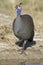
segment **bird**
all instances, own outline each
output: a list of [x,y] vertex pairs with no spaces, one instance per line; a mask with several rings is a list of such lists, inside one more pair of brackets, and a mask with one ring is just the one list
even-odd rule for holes
[[23,53],[25,49],[25,44],[26,46],[27,41],[30,42],[32,42],[34,37],[34,24],[33,19],[30,15],[26,14],[22,14],[24,15],[19,15],[14,19],[13,24],[13,29],[14,35],[20,40],[16,43],[23,44],[22,48],[22,52],[20,53]]

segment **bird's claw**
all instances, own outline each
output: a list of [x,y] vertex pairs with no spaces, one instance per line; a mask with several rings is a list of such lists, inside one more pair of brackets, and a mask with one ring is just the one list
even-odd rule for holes
[[20,54],[25,54],[26,56],[25,50],[21,49],[18,49],[20,50],[16,50],[20,52]]

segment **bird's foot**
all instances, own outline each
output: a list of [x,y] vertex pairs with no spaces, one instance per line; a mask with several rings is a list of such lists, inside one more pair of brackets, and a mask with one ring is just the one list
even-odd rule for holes
[[25,50],[22,50],[21,53],[22,54],[26,55]]
[[26,56],[25,50],[21,49],[18,50],[20,54],[25,54]]

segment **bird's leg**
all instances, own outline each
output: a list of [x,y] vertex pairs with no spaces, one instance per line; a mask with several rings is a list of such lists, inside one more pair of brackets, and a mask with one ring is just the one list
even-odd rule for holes
[[[21,40],[15,43],[22,47],[24,42],[23,38],[22,40]],[[18,49],[17,51],[22,51],[22,49]]]
[[[26,45],[27,40],[24,40],[21,43],[23,43],[23,46],[22,49],[17,50],[20,52],[20,54],[25,54],[26,55],[26,53],[25,53],[25,45]],[[20,51],[21,51],[21,52]]]
[[25,54],[24,50],[25,52],[25,47],[27,40],[25,40],[23,44],[21,55],[22,54],[24,53]]

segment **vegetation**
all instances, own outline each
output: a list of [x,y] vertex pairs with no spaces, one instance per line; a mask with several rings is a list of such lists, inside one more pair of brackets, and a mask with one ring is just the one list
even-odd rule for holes
[[[15,5],[19,3],[20,2],[24,3],[22,5],[22,14],[30,14],[33,18],[35,25],[36,28],[38,29],[39,28],[43,29],[43,0],[15,0],[15,3],[12,4],[9,0],[0,0],[0,13],[3,13],[8,14],[12,17],[10,18],[15,17],[16,14],[15,9]],[[39,23],[40,20],[40,25]],[[37,24],[37,28],[36,26]]]
[[9,14],[13,14],[13,4],[8,0],[0,0],[0,12],[2,13]]
[[[18,1],[16,0],[16,2],[22,2],[23,4],[23,8],[26,9],[25,11],[28,11],[28,8],[29,10],[32,10],[37,12],[37,11],[43,11],[43,0],[18,0]],[[10,12],[13,11],[14,14],[14,7],[15,7],[15,4],[12,4],[9,0],[0,0],[0,10],[1,12],[8,11],[10,10]],[[25,7],[27,7],[25,8]],[[27,8],[27,9],[26,9]]]

